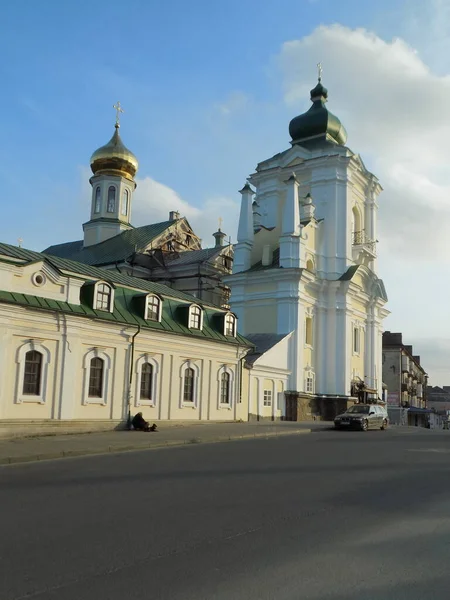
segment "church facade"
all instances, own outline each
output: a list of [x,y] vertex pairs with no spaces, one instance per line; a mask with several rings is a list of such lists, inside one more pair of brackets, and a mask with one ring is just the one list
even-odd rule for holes
[[176,290],[192,294],[200,300],[227,308],[229,300],[230,290],[222,281],[223,276],[231,273],[233,258],[233,246],[225,241],[226,235],[219,229],[213,235],[216,244],[211,248],[203,248],[200,240],[185,217],[181,217],[177,211],[170,211],[167,221],[136,227],[132,225],[133,195],[137,185],[135,179],[138,168],[138,159],[124,144],[119,133],[120,124],[117,118],[114,134],[109,142],[95,151],[90,160],[93,176],[89,179],[92,189],[90,219],[83,224],[83,239],[49,246],[44,253],[98,267],[115,270],[132,276],[163,283]]
[[[320,80],[311,93],[312,107],[290,122],[291,148],[260,163],[242,190],[241,208],[232,275],[224,279],[231,288],[231,307],[239,319],[240,331],[251,338],[258,335],[279,336],[288,340],[278,354],[285,372],[289,373],[286,385],[286,404],[280,403],[272,412],[272,418],[307,419],[318,415],[327,419],[358,397],[372,402],[382,397],[382,342],[383,320],[389,312],[385,309],[387,296],[377,268],[377,200],[381,187],[376,177],[367,170],[361,158],[346,146],[347,134],[342,124],[326,107],[328,93]],[[249,394],[249,414],[259,419],[265,408],[255,380]]]

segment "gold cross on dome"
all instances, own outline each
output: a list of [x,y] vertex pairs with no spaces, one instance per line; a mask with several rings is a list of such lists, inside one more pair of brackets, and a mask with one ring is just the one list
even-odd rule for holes
[[219,229],[220,231],[223,221],[222,217],[219,217],[218,222]]
[[124,113],[124,111],[121,105],[119,100],[113,107],[116,111],[116,126],[119,126],[120,128],[120,113]]
[[317,62],[318,74],[318,81],[321,82],[322,76],[323,71],[322,64],[320,61],[318,64]]

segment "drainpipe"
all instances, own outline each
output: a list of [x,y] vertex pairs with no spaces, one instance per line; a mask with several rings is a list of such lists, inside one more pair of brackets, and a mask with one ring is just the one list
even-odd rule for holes
[[132,389],[133,375],[134,357],[135,339],[140,332],[141,328],[140,324],[137,325],[138,328],[132,337],[130,349],[130,369],[129,376],[128,399],[128,410],[127,425],[127,429],[130,430],[131,428],[131,405]]

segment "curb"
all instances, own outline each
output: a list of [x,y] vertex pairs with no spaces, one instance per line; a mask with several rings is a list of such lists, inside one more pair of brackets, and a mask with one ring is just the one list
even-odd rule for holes
[[152,443],[147,446],[139,445],[113,446],[106,446],[100,449],[66,450],[29,455],[0,457],[0,466],[44,461],[57,459],[120,453],[124,452],[143,451],[172,447],[178,447],[188,445],[218,443],[259,438],[266,438],[312,433],[311,429],[302,428],[295,430],[234,435],[225,435],[212,438],[194,438],[179,440],[168,440],[158,443]]

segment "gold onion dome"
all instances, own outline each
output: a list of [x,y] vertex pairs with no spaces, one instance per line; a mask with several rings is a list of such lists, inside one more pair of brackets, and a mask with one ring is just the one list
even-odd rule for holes
[[90,161],[91,168],[94,175],[108,174],[119,175],[123,176],[129,179],[133,179],[138,169],[138,161],[136,157],[123,143],[119,134],[119,129],[120,125],[116,122],[115,131],[110,141],[105,145],[96,150],[92,155]]

